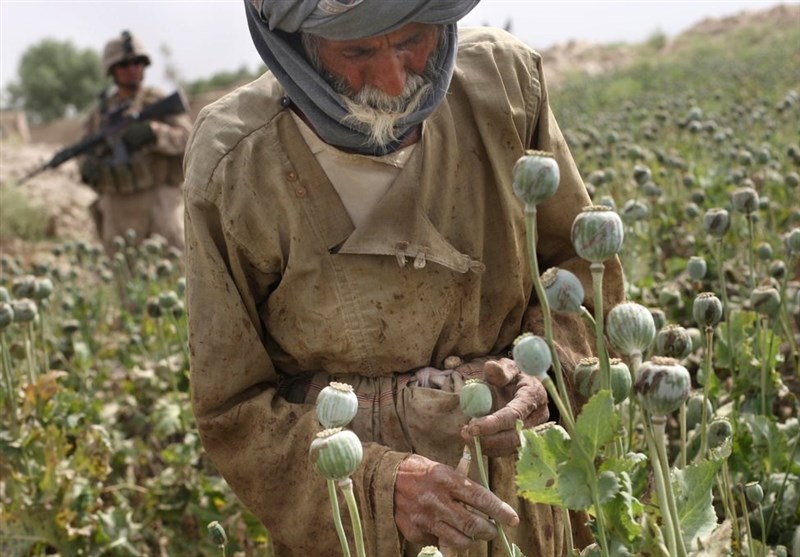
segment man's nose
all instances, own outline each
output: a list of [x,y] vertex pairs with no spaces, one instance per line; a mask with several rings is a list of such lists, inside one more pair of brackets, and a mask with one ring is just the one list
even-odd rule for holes
[[367,82],[390,96],[399,96],[403,91],[405,87],[407,79],[407,73],[404,56],[393,51],[379,55],[372,67]]

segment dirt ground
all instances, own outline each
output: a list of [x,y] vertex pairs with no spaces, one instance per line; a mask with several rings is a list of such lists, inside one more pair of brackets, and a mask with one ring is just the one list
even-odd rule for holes
[[[90,218],[88,208],[95,198],[94,192],[80,182],[77,163],[73,160],[65,163],[55,169],[45,170],[21,185],[17,183],[24,175],[47,162],[60,147],[49,143],[39,143],[25,144],[1,141],[0,146],[0,188],[23,188],[32,203],[44,208],[49,216],[48,235],[61,240],[88,240],[95,241],[94,225]],[[0,251],[5,251],[6,246],[2,245]]]

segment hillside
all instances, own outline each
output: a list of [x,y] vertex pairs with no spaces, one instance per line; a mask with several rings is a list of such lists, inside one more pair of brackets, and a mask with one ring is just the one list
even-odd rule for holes
[[[800,27],[800,4],[789,4],[758,12],[744,12],[730,17],[704,20],[674,38],[654,37],[641,44],[593,44],[571,41],[543,51],[547,81],[552,93],[569,83],[578,84],[577,89],[601,76],[605,80],[613,80],[614,76],[643,63],[682,63],[714,48],[725,50],[726,45],[748,41],[753,42],[784,36],[795,37]],[[33,203],[42,207],[49,216],[48,235],[63,239],[91,239],[92,229],[87,209],[95,195],[77,182],[77,169],[73,161],[59,168],[40,174],[25,185],[23,190]],[[44,162],[78,132],[77,121],[64,120],[30,131],[35,141],[27,144],[11,140],[2,140],[0,152],[0,186],[12,189],[15,181]],[[192,112],[196,114],[199,108],[218,97],[221,92],[192,99]],[[794,48],[795,58],[785,61],[788,67],[800,68],[800,50]],[[0,238],[2,249],[10,249],[9,237]],[[12,204],[5,202],[0,212],[7,212]]]

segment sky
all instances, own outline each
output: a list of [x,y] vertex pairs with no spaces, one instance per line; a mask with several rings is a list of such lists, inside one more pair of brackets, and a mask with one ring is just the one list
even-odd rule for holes
[[[47,38],[71,42],[79,49],[92,49],[100,53],[108,40],[127,29],[139,38],[150,52],[153,63],[147,70],[146,80],[149,84],[170,88],[165,70],[169,59],[183,81],[203,79],[223,71],[235,71],[243,66],[252,72],[263,65],[252,44],[246,23],[243,0],[0,0],[0,89],[5,90],[9,82],[15,81],[20,58],[29,47]],[[541,50],[572,40],[600,43],[619,42],[638,43],[659,32],[673,37],[704,19],[729,16],[744,11],[765,10],[780,4],[797,4],[800,0],[779,2],[767,0],[634,0],[484,0],[461,21],[460,25],[489,25],[503,27],[508,20],[512,20],[512,32],[534,48]]]

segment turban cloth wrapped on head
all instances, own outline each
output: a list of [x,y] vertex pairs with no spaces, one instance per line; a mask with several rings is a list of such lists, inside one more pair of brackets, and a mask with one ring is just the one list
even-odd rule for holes
[[[254,44],[262,59],[287,92],[289,97],[307,117],[323,140],[335,146],[370,155],[383,155],[396,149],[407,132],[419,124],[435,110],[446,94],[454,70],[457,46],[457,22],[473,8],[480,0],[244,0],[249,28]],[[443,48],[445,54],[438,59],[437,77],[433,88],[426,94],[417,110],[397,121],[395,128],[398,141],[385,147],[370,146],[368,142],[369,132],[358,124],[346,125],[341,122],[349,113],[340,96],[308,62],[303,52],[300,33],[309,33],[331,40],[353,40],[386,34],[410,23],[423,23],[444,26]]]

